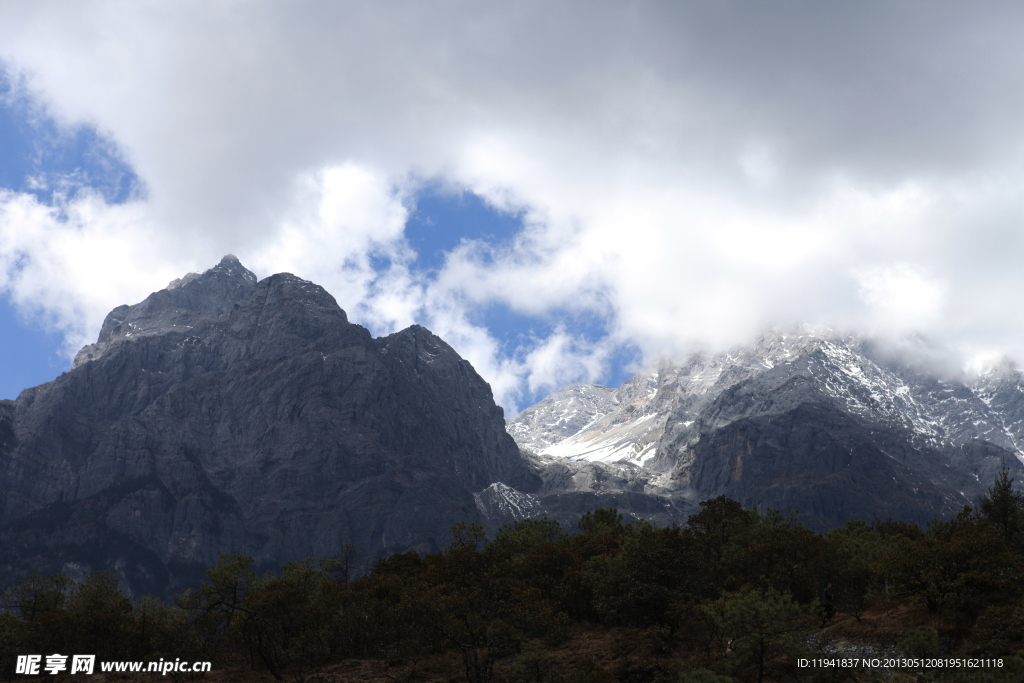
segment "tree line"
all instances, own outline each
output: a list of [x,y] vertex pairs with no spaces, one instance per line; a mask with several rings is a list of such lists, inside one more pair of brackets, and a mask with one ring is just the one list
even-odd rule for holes
[[[226,555],[206,572],[206,582],[166,603],[155,598],[129,599],[109,574],[97,573],[78,583],[63,576],[31,577],[3,595],[0,616],[0,678],[12,680],[16,654],[89,653],[101,660],[209,659],[216,669],[263,669],[279,680],[299,680],[346,659],[371,661],[382,676],[416,678],[417,662],[444,655],[467,681],[670,681],[674,682],[894,680],[1024,680],[1024,603],[1024,501],[1004,469],[975,511],[967,507],[953,519],[918,525],[892,521],[854,522],[820,535],[774,510],[760,514],[724,497],[705,501],[684,527],[658,527],[640,519],[627,524],[615,509],[600,509],[584,514],[573,531],[549,519],[528,519],[506,527],[489,540],[479,525],[456,524],[447,550],[434,554],[403,553],[380,560],[366,576],[350,577],[355,548],[345,545],[336,557],[288,563],[275,573],[258,576],[251,557]],[[798,660],[834,652],[839,635],[879,653],[907,657],[1001,657],[1004,666],[982,670],[898,668],[881,670],[799,667]],[[614,662],[566,661],[566,647],[581,634],[621,628],[639,634],[655,655],[646,670],[617,671]],[[831,582],[840,614],[836,625],[822,630],[817,608],[821,589]]]

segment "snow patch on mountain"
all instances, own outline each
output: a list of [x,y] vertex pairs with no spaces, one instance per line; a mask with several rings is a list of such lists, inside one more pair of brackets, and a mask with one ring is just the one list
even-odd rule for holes
[[680,364],[669,363],[641,372],[616,389],[597,385],[574,384],[556,392],[507,422],[508,431],[522,448],[541,454],[573,460],[641,465],[664,470],[675,466],[686,449],[700,438],[702,429],[717,428],[744,415],[739,413],[704,415],[714,400],[732,387],[767,373],[781,383],[799,375],[810,381],[819,393],[858,418],[907,433],[912,443],[929,447],[964,446],[976,441],[988,442],[1017,454],[1024,462],[1024,380],[1020,371],[1007,364],[967,382],[941,377],[908,363],[891,359],[868,340],[802,329],[795,332],[768,331],[752,344],[717,354],[695,353]]
[[507,523],[526,519],[544,511],[538,496],[522,492],[501,482],[495,482],[481,491],[473,494],[477,507],[486,518]]

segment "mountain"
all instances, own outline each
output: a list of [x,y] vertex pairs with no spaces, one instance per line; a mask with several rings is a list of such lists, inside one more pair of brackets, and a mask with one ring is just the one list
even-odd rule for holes
[[111,571],[131,593],[165,594],[200,581],[204,570],[224,552],[251,554],[259,567],[275,567],[284,561],[333,555],[342,543],[354,543],[364,563],[403,550],[436,551],[449,543],[449,528],[456,521],[486,521],[478,495],[499,483],[530,496],[543,482],[504,429],[503,411],[494,404],[489,385],[443,341],[419,325],[379,339],[352,322],[325,289],[287,273],[259,280],[231,255],[208,272],[186,276],[135,305],[115,308],[105,319],[97,342],[81,350],[71,370],[49,383],[25,391],[14,401],[0,401],[0,581],[9,586],[31,573]]
[[134,305],[117,307],[107,317],[96,342],[82,349],[68,373],[0,404],[0,590],[34,573],[111,571],[131,594],[167,594],[198,583],[223,552],[252,555],[260,571],[307,556],[330,557],[344,543],[354,543],[364,567],[393,552],[441,550],[454,522],[482,523],[490,533],[519,518],[549,516],[571,530],[582,513],[603,506],[660,524],[684,523],[703,500],[725,494],[749,507],[790,510],[813,529],[826,530],[852,519],[893,518],[921,522],[954,514],[980,496],[1004,464],[1021,480],[1024,433],[1024,379],[1010,364],[972,378],[942,377],[918,361],[854,336],[772,333],[724,354],[700,354],[641,373],[618,388],[572,384],[506,422],[485,381],[443,341],[419,325],[379,339],[352,322],[325,289],[286,273],[259,280],[231,255],[203,274],[189,274]]
[[955,514],[965,505],[975,505],[1002,466],[1009,466],[1020,480],[1024,440],[1024,381],[1020,372],[1008,365],[968,380],[940,376],[906,355],[893,354],[877,343],[849,336],[804,333],[764,333],[754,344],[719,354],[694,354],[681,364],[665,363],[656,369],[642,372],[616,389],[592,385],[570,385],[509,420],[507,429],[521,447],[542,456],[560,458],[576,467],[587,462],[630,471],[632,477],[679,506],[725,494],[749,507],[796,512],[800,521],[822,531],[852,519],[892,518],[920,522]]

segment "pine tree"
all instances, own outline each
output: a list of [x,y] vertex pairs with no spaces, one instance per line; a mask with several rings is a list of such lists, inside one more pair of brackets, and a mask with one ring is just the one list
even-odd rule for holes
[[1013,546],[1019,545],[1024,538],[1024,496],[1013,489],[1013,478],[1009,476],[1009,468],[1005,465],[996,477],[987,495],[983,495],[980,501],[980,508],[983,516],[991,522],[999,529],[1005,540]]

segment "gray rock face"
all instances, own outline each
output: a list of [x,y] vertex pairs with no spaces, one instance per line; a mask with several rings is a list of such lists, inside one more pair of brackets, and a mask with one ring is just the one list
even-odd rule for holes
[[451,523],[482,520],[474,495],[497,481],[529,494],[541,483],[504,429],[502,410],[494,404],[489,386],[446,343],[418,325],[378,340],[351,322],[325,289],[285,273],[259,281],[233,257],[227,258],[203,275],[189,275],[136,305],[118,307],[107,317],[97,343],[83,349],[69,373],[0,404],[0,577],[8,585],[32,572],[48,574],[67,566],[114,572],[135,593],[164,594],[195,582],[223,552],[246,553],[267,567],[308,556],[330,556],[341,543],[354,542],[364,563],[407,548],[432,552],[447,545]]
[[529,515],[535,517],[546,516],[558,520],[567,531],[575,530],[580,517],[586,512],[599,508],[616,508],[628,521],[641,518],[661,526],[685,523],[686,519],[700,510],[697,502],[655,483],[656,476],[650,469],[623,462],[610,464],[584,460],[572,460],[555,456],[540,456],[529,454],[529,458],[544,481],[534,497],[540,502],[540,509]]
[[[645,495],[660,496],[682,512],[687,504],[725,494],[750,507],[795,511],[810,527],[824,531],[852,519],[892,518],[919,521],[954,515],[966,504],[975,505],[1004,463],[1021,482],[1024,435],[1024,378],[1010,365],[968,381],[940,377],[911,362],[888,355],[869,342],[848,337],[768,333],[749,346],[713,356],[698,353],[684,362],[641,373],[617,390],[599,387],[606,400],[578,421],[579,395],[594,395],[587,385],[575,385],[511,419],[508,429],[521,445],[541,444],[540,454],[573,460],[575,482],[585,461],[600,461],[629,473],[629,481],[642,481]],[[605,475],[602,495],[639,490]],[[543,501],[555,478],[547,471],[540,496]],[[585,423],[577,433],[555,427]],[[630,463],[632,453],[651,453],[641,460]],[[566,494],[571,487],[567,480],[560,485]]]
[[134,306],[122,305],[111,311],[104,321],[97,342],[80,350],[73,363],[73,368],[99,357],[111,347],[134,338],[176,331],[184,332],[190,329],[200,320],[215,321],[228,315],[235,304],[249,293],[256,286],[256,277],[241,264],[235,256],[227,255],[217,266],[202,274],[191,273],[170,283],[167,288],[153,294],[144,301]]

